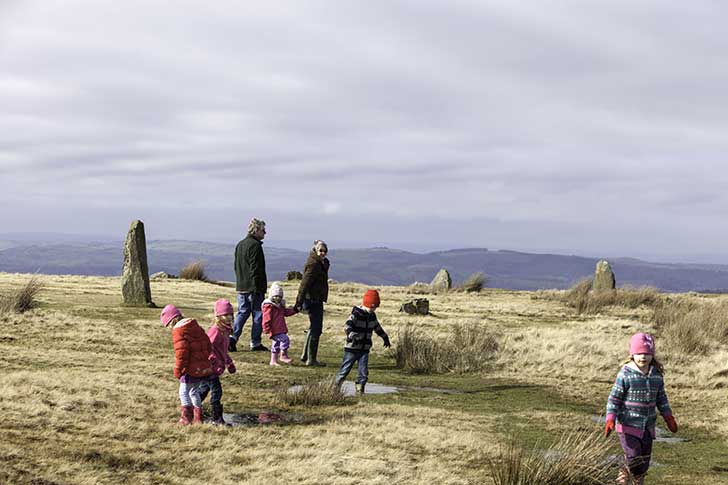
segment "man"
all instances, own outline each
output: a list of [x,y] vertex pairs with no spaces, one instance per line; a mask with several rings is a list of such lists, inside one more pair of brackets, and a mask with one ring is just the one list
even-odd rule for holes
[[229,352],[237,351],[236,345],[241,335],[244,325],[248,318],[252,313],[252,321],[250,347],[252,351],[269,351],[261,342],[262,330],[262,310],[261,306],[267,289],[267,281],[262,243],[266,233],[264,221],[253,218],[249,223],[247,236],[236,245],[234,266],[236,275],[236,287],[238,307],[233,326],[233,331],[229,341]]

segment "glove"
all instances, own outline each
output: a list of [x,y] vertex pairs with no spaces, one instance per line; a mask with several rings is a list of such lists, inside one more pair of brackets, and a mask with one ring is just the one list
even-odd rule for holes
[[608,437],[615,428],[615,419],[608,419],[605,424],[604,433],[605,438]]
[[231,374],[235,374],[236,372],[236,367],[234,363],[231,363],[228,367],[228,372]]
[[672,415],[667,415],[663,417],[666,423],[668,428],[672,433],[676,433],[678,430],[678,426],[675,419]]
[[384,343],[383,344],[384,348],[390,348],[391,346],[389,338],[386,334],[383,338]]

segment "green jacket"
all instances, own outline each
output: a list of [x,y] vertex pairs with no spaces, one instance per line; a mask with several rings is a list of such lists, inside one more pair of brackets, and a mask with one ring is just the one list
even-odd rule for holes
[[262,248],[262,242],[249,235],[238,243],[235,250],[235,258],[234,265],[236,276],[236,291],[241,292],[249,292],[265,294],[267,287],[267,280],[265,268],[265,260]]

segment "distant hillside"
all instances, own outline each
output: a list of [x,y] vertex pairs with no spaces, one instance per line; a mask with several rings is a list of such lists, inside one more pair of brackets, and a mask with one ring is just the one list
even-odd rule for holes
[[[534,254],[503,250],[495,251],[484,249],[460,249],[422,254],[387,248],[349,249],[331,249],[330,257],[332,264],[330,276],[339,281],[355,281],[373,285],[405,285],[416,281],[429,282],[440,268],[447,268],[458,283],[474,272],[482,271],[488,275],[488,286],[511,289],[567,288],[580,279],[591,275],[598,258],[548,254]],[[123,257],[122,242],[38,244],[14,241],[0,241],[0,272],[37,272],[51,274],[119,275]],[[653,263],[630,258],[612,258],[611,262],[619,285],[651,285],[665,291],[714,291],[728,288],[728,265]],[[193,241],[150,241],[148,245],[150,272],[164,271],[175,274],[187,263],[197,260],[204,260],[207,274],[213,279],[234,281],[233,264],[234,243],[224,244]],[[264,246],[269,280],[282,279],[288,270],[301,270],[307,254],[302,251]]]

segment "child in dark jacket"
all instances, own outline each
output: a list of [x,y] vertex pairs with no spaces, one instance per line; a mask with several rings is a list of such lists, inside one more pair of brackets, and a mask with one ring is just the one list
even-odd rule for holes
[[288,336],[288,330],[285,318],[299,312],[295,307],[287,308],[283,299],[284,293],[282,287],[276,282],[271,285],[269,292],[269,298],[264,300],[262,306],[263,317],[262,321],[263,331],[272,340],[270,366],[279,366],[278,360],[286,364],[291,363],[292,359],[288,355],[288,350],[290,346],[290,340]]
[[200,390],[212,373],[212,369],[209,359],[211,348],[210,342],[204,331],[194,319],[184,318],[181,312],[173,305],[169,304],[161,311],[160,320],[165,327],[172,325],[173,329],[172,333],[175,355],[174,377],[180,380],[179,394],[181,402],[181,415],[179,424],[202,423],[202,415]]
[[237,371],[234,363],[228,352],[228,345],[232,327],[234,311],[230,302],[226,299],[220,299],[215,302],[214,311],[215,320],[207,332],[211,345],[211,351],[209,358],[212,368],[212,376],[202,387],[201,393],[203,402],[208,392],[211,394],[212,423],[218,425],[225,425],[221,400],[223,392],[220,380],[220,376],[224,373],[226,368],[231,375]]
[[340,385],[346,378],[354,364],[358,362],[358,377],[356,381],[356,394],[364,394],[366,382],[368,381],[368,358],[372,343],[372,332],[376,333],[383,339],[385,349],[390,347],[389,337],[378,322],[375,311],[380,306],[380,298],[377,290],[367,290],[363,296],[361,307],[354,307],[345,325],[346,341],[342,363],[339,371],[336,376],[336,384]]
[[635,483],[640,485],[644,483],[644,477],[649,468],[651,456],[652,444],[655,434],[656,411],[659,411],[671,432],[677,432],[677,424],[672,414],[664,388],[663,369],[655,357],[655,345],[652,335],[637,332],[630,340],[630,358],[620,370],[608,399],[605,432],[606,437],[616,428],[622,448],[625,454],[626,468],[620,471],[617,482],[623,484]]

